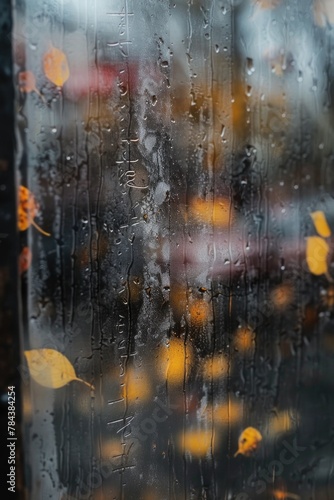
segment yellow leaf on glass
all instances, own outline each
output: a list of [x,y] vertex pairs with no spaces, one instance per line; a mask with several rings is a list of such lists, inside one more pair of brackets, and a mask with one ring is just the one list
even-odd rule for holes
[[58,49],[53,46],[49,51],[44,54],[43,59],[43,68],[45,75],[51,82],[60,87],[62,87],[69,77],[70,73],[67,58],[65,53]]
[[234,456],[236,457],[239,453],[246,456],[251,456],[252,454],[257,448],[259,444],[262,440],[262,436],[260,432],[256,429],[252,427],[247,427],[241,434],[238,441],[239,446],[237,451]]
[[52,349],[37,349],[33,350],[23,351],[27,360],[29,372],[34,381],[45,387],[56,389],[64,386],[70,382],[75,380],[83,383],[92,389],[95,389],[91,384],[77,377],[73,366],[65,356],[57,351]]
[[329,247],[326,241],[322,238],[317,236],[307,237],[306,250],[306,259],[309,269],[311,273],[318,276],[323,274],[328,275],[328,270],[327,259],[329,251]]
[[327,222],[325,215],[322,211],[315,211],[310,214],[316,229],[317,233],[321,236],[327,238],[331,235],[331,231]]
[[19,186],[18,201],[19,201],[18,210],[18,228],[20,231],[24,231],[28,229],[32,225],[41,233],[46,236],[50,236],[50,234],[41,229],[34,220],[37,214],[38,210],[38,205],[35,199],[33,194],[29,190],[29,189],[23,186]]

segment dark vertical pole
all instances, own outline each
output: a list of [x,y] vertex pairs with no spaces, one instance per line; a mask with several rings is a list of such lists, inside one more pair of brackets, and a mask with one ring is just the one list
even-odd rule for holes
[[[16,218],[16,190],[14,152],[15,143],[14,134],[14,90],[12,48],[12,13],[11,0],[1,0],[0,5],[0,392],[0,434],[1,444],[0,477],[0,491],[7,494],[5,498],[24,498],[23,491],[21,426],[20,384],[18,368],[20,361],[19,317],[18,236]],[[7,490],[14,483],[8,482],[14,478],[13,470],[15,474],[15,489]],[[14,387],[15,399],[13,393],[8,397],[8,387]],[[15,447],[15,457],[13,461],[13,451]]]

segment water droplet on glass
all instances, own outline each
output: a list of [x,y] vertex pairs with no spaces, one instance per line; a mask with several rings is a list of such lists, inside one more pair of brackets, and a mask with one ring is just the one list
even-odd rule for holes
[[253,60],[252,58],[246,58],[246,70],[248,75],[252,75],[253,74],[255,70]]

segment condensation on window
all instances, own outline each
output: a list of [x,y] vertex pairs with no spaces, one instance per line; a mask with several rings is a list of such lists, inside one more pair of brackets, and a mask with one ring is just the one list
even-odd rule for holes
[[334,4],[329,0],[42,0],[16,0],[14,8],[15,25],[12,35],[15,66],[18,211],[21,250],[20,267],[24,342],[19,370],[22,378],[26,494],[32,500],[62,500],[301,499],[332,500],[334,493],[333,474],[334,278],[333,259],[334,201],[333,150]]

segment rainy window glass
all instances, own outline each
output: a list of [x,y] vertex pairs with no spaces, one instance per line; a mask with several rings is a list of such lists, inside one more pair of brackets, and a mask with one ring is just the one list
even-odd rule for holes
[[327,0],[15,0],[12,38],[16,95],[16,161],[22,322],[21,379],[23,398],[23,439],[26,497],[35,500],[98,500],[273,499],[330,500],[334,498],[333,456],[334,304],[334,199],[333,148],[334,2]]

